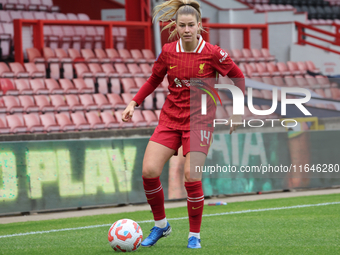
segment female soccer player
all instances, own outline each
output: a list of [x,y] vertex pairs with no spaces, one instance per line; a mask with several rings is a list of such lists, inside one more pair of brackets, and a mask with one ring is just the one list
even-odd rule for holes
[[[176,29],[171,33],[170,38],[178,34],[180,38],[178,41],[170,43],[164,45],[160,54],[154,64],[151,76],[138,92],[122,114],[122,120],[127,121],[132,117],[135,107],[141,104],[146,97],[151,94],[162,81],[166,73],[169,83],[169,88],[170,93],[167,97],[160,115],[159,122],[147,146],[144,157],[142,175],[145,192],[147,200],[151,207],[155,222],[155,226],[151,230],[150,235],[142,242],[142,246],[153,246],[160,238],[168,236],[171,232],[171,228],[165,217],[163,189],[159,178],[165,164],[173,155],[177,155],[178,148],[183,145],[183,154],[186,158],[184,167],[185,185],[187,192],[187,204],[190,229],[187,248],[201,248],[200,239],[200,231],[204,201],[201,178],[201,173],[197,176],[192,175],[190,160],[198,166],[203,166],[206,158],[211,141],[213,131],[211,127],[204,130],[190,130],[190,89],[188,85],[191,78],[216,78],[216,71],[223,76],[227,75],[231,78],[242,78],[235,84],[244,91],[244,77],[241,71],[226,53],[220,47],[212,45],[204,41],[200,33],[202,29],[200,6],[198,2],[191,0],[170,0],[158,5],[155,9],[154,19],[159,11],[164,11],[157,21],[169,21],[174,15],[176,19],[163,29],[171,28],[176,23]],[[240,122],[242,116],[232,116],[233,122]],[[190,138],[199,141],[190,148]],[[232,125],[230,132],[234,131],[236,126]]]

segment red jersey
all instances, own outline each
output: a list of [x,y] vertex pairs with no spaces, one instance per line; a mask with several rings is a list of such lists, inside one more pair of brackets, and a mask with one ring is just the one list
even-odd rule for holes
[[[170,43],[164,45],[160,54],[155,62],[152,70],[155,75],[163,79],[166,74],[169,84],[168,88],[170,93],[167,97],[162,109],[159,120],[159,124],[178,130],[190,130],[190,79],[197,78],[215,78],[219,74],[225,77],[235,64],[225,51],[218,46],[214,46],[204,41],[201,35],[197,47],[193,52],[188,53],[184,51],[180,40]],[[208,112],[216,111],[215,104],[213,109],[208,110]],[[204,128],[208,130],[212,128]]]

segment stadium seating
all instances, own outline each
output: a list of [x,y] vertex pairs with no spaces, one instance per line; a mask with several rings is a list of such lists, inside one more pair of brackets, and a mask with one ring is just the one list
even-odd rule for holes
[[[34,48],[26,48],[28,63],[22,64],[8,61],[13,55],[13,19],[90,20],[86,14],[59,13],[59,7],[53,5],[52,0],[5,0],[4,10],[0,10],[0,45],[2,49],[0,59],[10,63],[0,62],[1,99],[0,104],[0,133],[73,132],[94,130],[156,126],[158,122],[160,111],[168,93],[168,81],[167,76],[157,89],[145,99],[143,103],[136,111],[131,121],[126,123],[121,120],[122,111],[150,76],[155,58],[154,53],[148,49],[126,49],[126,28],[112,28],[116,48],[104,49],[104,27],[86,26],[54,26],[44,25],[45,47],[40,51]],[[310,88],[323,97],[340,101],[340,90],[325,77],[320,72],[311,61],[301,62],[278,62],[268,49],[260,48],[242,48],[238,49],[225,50],[240,67],[246,76],[259,82],[277,86],[294,86]],[[293,1],[249,0],[245,1],[261,11],[293,10],[291,4],[298,10],[307,10],[314,19],[334,19],[339,18],[335,13],[332,1],[324,5],[320,3],[325,1],[308,1],[304,4]],[[227,118],[232,114],[230,107],[232,102],[225,93],[221,93],[222,106],[218,105],[216,115],[222,118]],[[253,96],[259,99],[272,100],[272,92],[268,90],[253,90]],[[254,117],[247,107],[246,118]],[[332,108],[331,106],[320,103],[320,107]],[[264,105],[258,105],[257,109],[265,109]]]

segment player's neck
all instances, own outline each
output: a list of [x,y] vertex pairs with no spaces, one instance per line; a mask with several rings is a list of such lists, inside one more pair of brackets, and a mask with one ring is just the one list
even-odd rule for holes
[[184,43],[182,39],[182,46],[185,52],[192,52],[197,48],[199,40],[196,37],[195,40],[192,42],[190,42]]

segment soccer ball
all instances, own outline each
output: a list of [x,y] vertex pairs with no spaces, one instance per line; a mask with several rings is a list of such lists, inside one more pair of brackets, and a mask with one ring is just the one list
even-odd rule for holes
[[128,252],[137,250],[141,243],[143,238],[142,228],[134,221],[129,219],[121,219],[112,224],[109,230],[108,235],[108,240],[112,248],[116,251],[121,252]]

